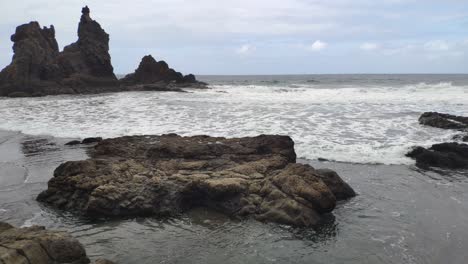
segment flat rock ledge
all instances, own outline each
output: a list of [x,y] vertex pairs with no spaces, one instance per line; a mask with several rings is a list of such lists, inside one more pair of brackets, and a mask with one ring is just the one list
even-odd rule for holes
[[[43,227],[35,226],[24,228],[17,228],[0,221],[0,263],[5,264],[63,264],[67,263],[72,264],[86,264],[91,262],[86,254],[84,247],[74,238],[65,232],[51,231],[47,230]],[[111,261],[100,259],[93,263],[97,264],[112,264]]]
[[296,157],[293,140],[289,136],[261,135],[256,137],[230,138],[202,136],[184,137],[173,134],[158,136],[129,136],[102,140],[90,152],[90,159],[63,163],[54,171],[54,177],[48,182],[48,189],[39,194],[37,200],[60,209],[78,212],[89,217],[176,216],[195,207],[205,207],[235,218],[252,217],[260,221],[273,222],[296,226],[312,226],[318,224],[322,214],[331,212],[335,207],[338,200],[343,200],[355,196],[353,189],[339,177],[337,173],[329,169],[316,170],[309,165],[296,163]]

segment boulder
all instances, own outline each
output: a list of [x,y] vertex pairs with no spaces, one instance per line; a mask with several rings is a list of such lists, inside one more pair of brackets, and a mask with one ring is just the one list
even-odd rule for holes
[[90,153],[91,158],[87,160],[65,162],[56,169],[47,189],[38,195],[37,200],[54,207],[79,213],[91,217],[162,216],[176,216],[195,207],[206,207],[236,218],[251,217],[261,221],[273,222],[297,226],[312,226],[318,224],[322,214],[331,212],[335,207],[337,201],[353,197],[356,193],[332,170],[316,170],[309,165],[296,163],[296,156],[292,139],[286,136],[263,135],[255,137],[231,138],[201,136],[183,137],[173,134],[158,136],[130,136],[104,140],[98,143]]
[[434,112],[425,112],[420,116],[419,120],[420,124],[444,129],[462,129],[460,130],[468,129],[468,117],[457,116],[453,115]]
[[[53,263],[57,264],[64,263],[85,264],[90,263],[84,248],[79,241],[72,237],[66,232],[51,231],[47,230],[43,227],[37,226],[22,228],[17,228],[0,221],[0,263],[5,264],[46,264]],[[94,262],[96,263],[113,263],[109,261],[103,262]]]
[[436,144],[427,149],[422,147],[417,147],[405,155],[416,160],[416,165],[423,168],[432,167],[436,167],[453,169],[468,168],[468,144],[450,143],[442,143],[440,144]]

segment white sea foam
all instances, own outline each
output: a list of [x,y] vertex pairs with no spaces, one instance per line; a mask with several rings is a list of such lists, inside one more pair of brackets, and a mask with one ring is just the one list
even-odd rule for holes
[[46,134],[62,137],[82,137],[96,136],[111,137],[133,134],[150,134],[177,133],[185,135],[205,134],[219,136],[253,136],[261,133],[290,135],[296,143],[296,151],[299,157],[310,159],[323,158],[336,161],[364,163],[405,164],[413,163],[403,155],[411,146],[418,145],[426,146],[451,139],[455,132],[420,126],[417,120],[423,111],[436,111],[468,115],[468,87],[455,86],[450,83],[420,84],[400,87],[355,87],[347,86],[339,88],[321,87],[316,84],[287,86],[235,86],[225,85],[213,86],[212,89],[182,93],[137,92],[80,96],[56,96],[33,98],[0,99],[0,129],[17,130],[30,134]]

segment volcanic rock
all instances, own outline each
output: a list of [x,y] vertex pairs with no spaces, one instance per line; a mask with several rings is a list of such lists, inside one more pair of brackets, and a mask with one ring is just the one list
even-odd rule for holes
[[204,88],[206,84],[196,81],[195,76],[191,75],[184,76],[172,69],[163,61],[157,62],[150,56],[146,56],[135,73],[127,76],[121,83],[115,76],[109,52],[109,35],[101,28],[100,24],[91,18],[89,9],[86,5],[82,10],[82,14],[78,27],[78,41],[65,47],[63,51],[59,52],[57,42],[55,38],[55,30],[53,26],[41,28],[38,22],[32,22],[17,27],[15,34],[11,36],[14,54],[12,62],[0,72],[0,96],[20,97],[62,94],[75,94],[146,90],[158,91],[162,90],[179,91],[181,87]]
[[[65,232],[49,231],[43,227],[35,226],[24,228],[16,228],[4,222],[0,222],[0,263],[5,264],[47,264],[51,263],[58,264],[64,263],[86,264],[90,262],[82,245],[74,238]],[[113,263],[109,261],[103,262],[100,260],[94,263]]]
[[308,165],[296,163],[296,156],[292,139],[286,136],[263,135],[255,137],[235,138],[230,139],[204,136],[184,137],[173,134],[158,136],[130,136],[104,140],[98,143],[90,153],[91,158],[87,160],[65,162],[56,169],[47,189],[38,196],[37,200],[54,207],[83,214],[90,217],[117,217],[150,215],[159,216],[174,216],[196,207],[206,207],[236,218],[251,217],[261,221],[274,222],[297,226],[313,226],[319,222],[322,214],[331,212],[335,207],[337,200],[346,199],[355,195],[354,191],[332,170],[316,170]]
[[198,82],[193,74],[191,74],[184,76],[180,73],[169,67],[165,61],[157,61],[150,55],[148,55],[143,57],[138,67],[134,73],[126,75],[121,81],[121,83],[128,86],[137,85],[134,89],[137,89],[143,87],[144,90],[176,90],[178,86],[189,87],[195,87],[200,88],[206,86],[206,83]]
[[457,116],[453,115],[434,112],[424,112],[419,119],[420,124],[444,129],[468,129],[468,117]]
[[468,168],[468,144],[462,144],[456,143],[445,143],[437,144],[433,145],[428,149],[421,147],[417,147],[405,155],[416,160],[416,165],[423,168],[432,167],[437,167],[453,169]]

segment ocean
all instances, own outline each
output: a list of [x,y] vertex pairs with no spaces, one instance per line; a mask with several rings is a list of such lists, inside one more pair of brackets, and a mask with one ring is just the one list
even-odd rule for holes
[[[165,92],[132,92],[91,95],[67,95],[32,98],[0,98],[0,220],[21,226],[37,224],[55,229],[68,230],[83,243],[92,258],[103,257],[122,263],[439,263],[465,263],[468,253],[468,171],[420,170],[404,155],[413,145],[425,146],[451,140],[456,132],[418,125],[418,118],[424,111],[435,111],[468,116],[468,75],[276,75],[272,76],[199,76],[200,80],[208,82],[211,89],[191,90],[187,93]],[[53,171],[62,161],[86,159],[86,147],[68,147],[63,144],[71,139],[95,136],[111,136],[174,133],[185,135],[206,135],[231,137],[270,134],[290,135],[294,140],[299,162],[308,163],[317,168],[335,169],[358,193],[357,197],[340,204],[319,228],[293,228],[281,225],[260,223],[253,220],[237,221],[207,210],[195,210],[175,219],[138,218],[107,221],[95,221],[45,207],[35,201],[36,194],[45,189]]]

